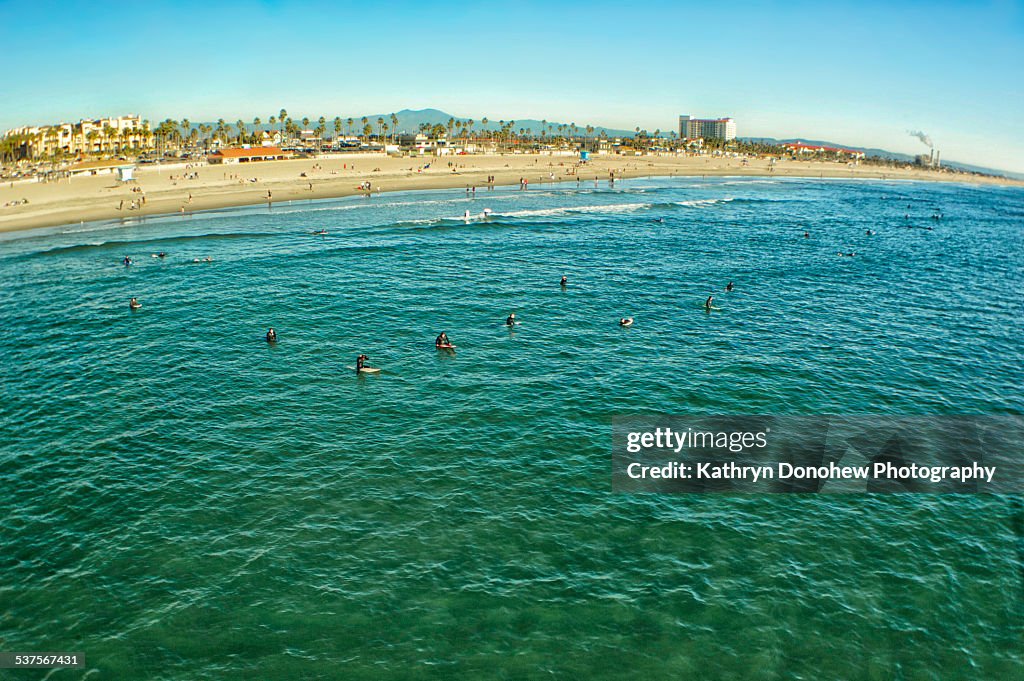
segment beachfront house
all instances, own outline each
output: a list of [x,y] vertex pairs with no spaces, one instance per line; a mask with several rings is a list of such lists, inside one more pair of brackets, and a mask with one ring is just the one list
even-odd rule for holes
[[797,142],[784,145],[791,154],[804,156],[809,155],[833,155],[836,157],[847,157],[853,159],[864,159],[865,153],[861,151],[820,145]]
[[261,147],[252,148],[231,148],[219,149],[208,156],[208,163],[213,164],[234,164],[263,161],[280,160],[290,158],[292,154],[277,147]]
[[421,155],[431,153],[434,147],[434,143],[425,135],[421,133],[401,133],[398,137],[399,145],[402,150],[414,154]]

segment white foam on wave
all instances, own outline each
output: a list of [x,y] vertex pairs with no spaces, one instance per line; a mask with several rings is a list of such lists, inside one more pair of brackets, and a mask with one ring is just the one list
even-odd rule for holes
[[514,211],[505,213],[495,213],[493,217],[538,217],[579,213],[622,213],[651,208],[654,204],[648,203],[626,203],[622,204],[592,205],[588,206],[568,206],[555,208]]
[[675,202],[675,205],[687,207],[703,207],[721,204],[730,202],[734,200],[731,196],[730,198],[720,198],[698,199]]

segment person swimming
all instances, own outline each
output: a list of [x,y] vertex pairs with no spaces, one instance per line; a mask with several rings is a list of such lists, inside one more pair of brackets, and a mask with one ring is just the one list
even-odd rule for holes
[[134,310],[134,309],[138,309],[142,307],[141,303],[139,303],[135,297],[132,297],[129,304],[130,308]]
[[704,305],[705,309],[709,311],[713,309],[712,303],[713,301],[713,295],[709,295]]
[[277,336],[276,332],[273,328],[269,328],[266,334],[266,341],[269,343],[273,343],[277,341]]
[[445,332],[441,332],[441,333],[435,340],[435,347],[440,348],[446,347],[452,345],[450,341]]
[[369,358],[366,354],[361,354],[357,357],[356,364],[356,373],[360,372],[364,367],[366,362]]
[[734,283],[730,281],[725,288],[726,291],[729,292],[733,291],[734,287]]
[[123,263],[125,267],[129,266],[133,264],[132,260],[126,255],[123,260]]
[[511,327],[517,324],[515,317],[515,313],[513,311],[508,317],[506,320],[506,325],[510,327]]
[[620,326],[624,327],[628,327],[632,326],[634,319],[631,317],[627,318],[621,318],[619,322]]
[[803,238],[809,238],[809,232],[806,232],[806,230],[803,236],[805,237]]
[[562,275],[560,282],[560,286],[564,287],[567,286],[567,276]]

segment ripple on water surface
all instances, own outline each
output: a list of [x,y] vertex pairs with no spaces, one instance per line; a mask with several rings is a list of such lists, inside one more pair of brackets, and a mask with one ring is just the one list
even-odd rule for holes
[[[1010,292],[1024,290],[1021,190],[906,183],[676,178],[516,191],[411,193],[240,209],[6,236],[0,247],[2,476],[1,629],[6,649],[79,650],[108,678],[495,678],[724,678],[935,678],[954,668],[975,679],[1021,676],[1022,510],[1011,500],[988,497],[683,497],[610,494],[610,416],[625,413],[1022,413],[1024,314]],[[361,377],[346,369],[362,351],[383,373]],[[438,353],[431,341],[443,329],[459,349]],[[270,325],[280,334],[273,347],[261,340]],[[839,659],[864,661],[839,674]],[[720,312],[701,309],[712,292]],[[503,325],[512,310],[522,325]]]

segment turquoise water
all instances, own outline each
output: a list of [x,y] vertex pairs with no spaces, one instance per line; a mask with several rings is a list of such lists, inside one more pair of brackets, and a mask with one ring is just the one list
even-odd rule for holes
[[[312,679],[595,678],[851,679],[1024,678],[1024,511],[1016,499],[987,496],[629,496],[610,493],[610,417],[628,413],[815,414],[1023,414],[1024,190],[1011,188],[883,182],[667,178],[512,189],[407,193],[230,210],[120,224],[88,224],[4,237],[0,244],[0,424],[0,649],[84,651],[94,678]],[[383,371],[370,377],[347,370],[361,352]],[[453,355],[433,349],[433,338],[443,330],[459,348]],[[46,672],[0,671],[0,679],[44,678]],[[522,324],[510,331],[503,320],[513,310]],[[270,325],[279,332],[276,346],[262,340]],[[720,312],[701,309],[710,292]],[[82,678],[78,669],[48,678]]]

